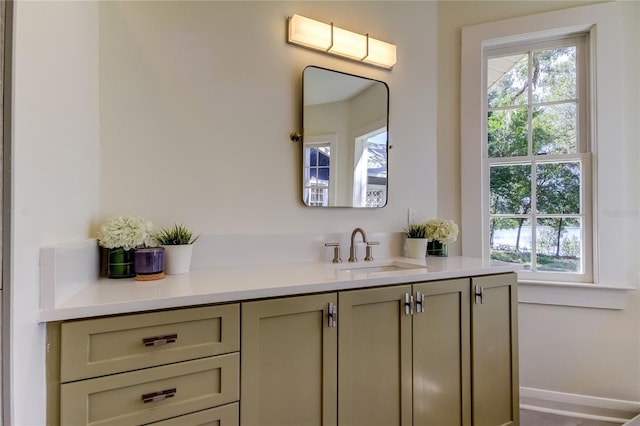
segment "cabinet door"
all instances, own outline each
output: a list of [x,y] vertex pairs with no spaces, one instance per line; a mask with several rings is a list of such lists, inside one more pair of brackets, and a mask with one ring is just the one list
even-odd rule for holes
[[[470,329],[469,278],[448,281],[434,282],[413,285],[416,298],[416,311],[413,318],[413,406],[414,426],[447,425],[467,426],[471,424],[470,383]],[[424,302],[421,303],[420,295],[424,295]]]
[[410,426],[412,421],[411,408],[411,315],[405,313],[405,295],[411,295],[411,285],[343,292],[339,292],[339,302],[340,314],[338,322],[339,331],[338,380],[338,424],[348,426]]
[[337,305],[337,295],[332,293],[317,295],[285,298],[244,303],[242,307],[241,368],[241,425],[246,426],[328,426],[336,424],[337,384],[337,332],[335,327],[328,327],[328,307],[330,303]]
[[517,295],[515,274],[504,274],[482,277],[472,278],[472,400],[473,426],[519,425],[519,397],[517,323]]

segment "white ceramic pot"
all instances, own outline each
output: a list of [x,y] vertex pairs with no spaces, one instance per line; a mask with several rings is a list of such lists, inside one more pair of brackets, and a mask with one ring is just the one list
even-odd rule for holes
[[427,243],[427,239],[417,238],[406,238],[407,253],[409,258],[421,259],[425,258],[426,254]]
[[193,246],[192,244],[187,244],[185,245],[162,245],[165,249],[165,273],[174,275],[177,274],[184,274],[189,273],[191,261]]

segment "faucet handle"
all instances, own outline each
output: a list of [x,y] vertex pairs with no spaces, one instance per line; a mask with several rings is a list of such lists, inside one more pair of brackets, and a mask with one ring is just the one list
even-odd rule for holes
[[333,247],[334,249],[334,256],[332,262],[333,263],[341,263],[342,261],[340,257],[340,244],[338,243],[325,243],[324,245],[327,247]]
[[364,260],[366,261],[370,261],[374,260],[372,254],[372,246],[381,244],[377,241],[373,241],[375,242],[367,242],[366,245],[366,254]]

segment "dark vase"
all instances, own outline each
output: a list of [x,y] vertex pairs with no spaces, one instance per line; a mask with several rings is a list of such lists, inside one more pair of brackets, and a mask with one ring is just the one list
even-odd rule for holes
[[104,248],[102,252],[103,256],[103,260],[106,266],[103,271],[108,278],[130,278],[136,276],[135,269],[135,249],[125,250],[121,247],[116,248]]
[[448,257],[447,244],[436,240],[427,242],[427,255],[432,256]]

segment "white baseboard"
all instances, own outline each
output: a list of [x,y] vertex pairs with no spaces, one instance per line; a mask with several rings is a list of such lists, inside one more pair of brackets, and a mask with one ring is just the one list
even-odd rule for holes
[[634,401],[621,400],[568,393],[525,387],[520,387],[520,408],[525,409],[567,416],[618,423],[622,425],[630,425],[636,419],[640,412],[640,402]]

